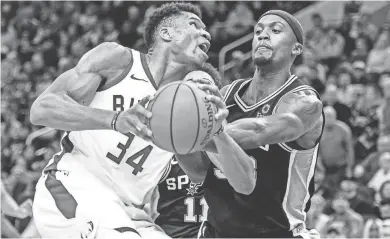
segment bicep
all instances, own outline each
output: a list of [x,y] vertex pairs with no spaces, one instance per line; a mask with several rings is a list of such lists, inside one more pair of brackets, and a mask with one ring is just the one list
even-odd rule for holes
[[98,74],[94,73],[84,72],[86,73],[79,73],[75,67],[63,73],[44,91],[40,97],[50,94],[66,94],[74,100],[80,104],[85,105],[89,105],[93,98],[101,82],[102,78]]
[[64,93],[80,104],[85,105],[89,105],[98,89],[107,77],[103,77],[103,75],[107,75],[107,72],[121,72],[117,70],[123,68],[123,65],[130,61],[131,58],[127,59],[131,54],[122,46],[116,43],[109,43],[103,43],[92,49],[82,56],[77,65],[77,66],[61,74],[53,83],[42,95]]

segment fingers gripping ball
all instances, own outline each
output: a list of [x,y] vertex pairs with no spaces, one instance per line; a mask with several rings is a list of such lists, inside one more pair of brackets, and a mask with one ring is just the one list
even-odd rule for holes
[[179,154],[186,154],[201,150],[213,136],[216,131],[215,113],[217,112],[216,106],[205,99],[206,93],[200,89],[196,84],[188,80],[188,74],[183,81],[170,83],[159,90],[155,95],[154,100],[149,103],[148,110],[151,111],[153,116],[148,120],[147,124],[153,133],[153,140],[156,145],[161,148],[168,151]]

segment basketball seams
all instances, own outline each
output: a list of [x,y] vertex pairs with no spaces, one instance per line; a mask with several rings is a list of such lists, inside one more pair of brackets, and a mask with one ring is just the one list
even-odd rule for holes
[[170,121],[170,127],[169,132],[170,130],[170,135],[172,147],[175,153],[177,153],[174,142],[173,135],[173,116],[175,101],[177,94],[180,88],[181,85],[182,87],[183,82],[181,82],[177,87],[173,97],[172,99],[172,103],[170,111],[171,112]]
[[195,93],[191,87],[186,84],[185,84],[190,90],[194,97],[195,105],[196,103],[197,115],[198,115],[197,120],[198,118],[197,130],[196,137],[193,144],[191,148],[187,153],[187,154],[192,151],[192,150],[195,146],[197,142],[199,136],[200,124],[200,115],[198,101],[196,96]]
[[[167,89],[171,87],[169,86],[168,86],[164,88],[159,91],[158,94],[156,94],[154,98],[150,103],[147,108],[151,113],[153,110],[154,103],[157,102],[158,97]],[[153,143],[157,146],[161,148],[160,145],[159,145],[154,137],[153,133],[152,135]],[[145,122],[147,122],[147,126],[151,131],[151,119],[149,119]]]

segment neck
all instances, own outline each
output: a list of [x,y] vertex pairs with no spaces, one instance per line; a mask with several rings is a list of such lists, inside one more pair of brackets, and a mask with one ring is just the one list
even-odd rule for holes
[[262,69],[257,66],[252,80],[244,96],[244,101],[246,101],[253,104],[263,99],[272,93],[284,84],[291,74],[289,69],[284,69],[277,71],[270,71],[266,69]]
[[159,89],[162,86],[175,81],[181,81],[188,72],[188,65],[176,62],[173,58],[168,49],[161,48],[160,50],[156,50],[152,51],[147,54],[147,63],[154,80]]

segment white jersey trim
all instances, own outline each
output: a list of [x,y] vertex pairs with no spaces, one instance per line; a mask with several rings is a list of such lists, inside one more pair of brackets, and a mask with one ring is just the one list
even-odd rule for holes
[[240,90],[248,83],[254,79],[250,79],[242,83],[238,90],[235,92],[234,97],[234,98],[236,102],[244,112],[248,112],[255,109],[259,106],[269,101],[275,97],[280,93],[298,78],[297,76],[293,75],[291,75],[289,79],[280,87],[272,93],[265,98],[261,100],[253,105],[249,106],[243,101],[239,95]]

